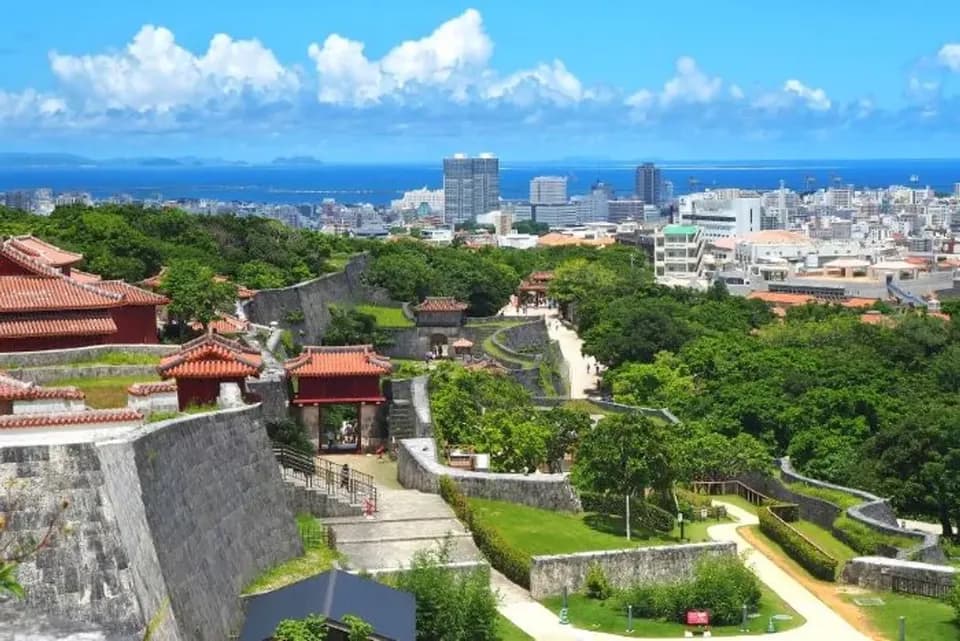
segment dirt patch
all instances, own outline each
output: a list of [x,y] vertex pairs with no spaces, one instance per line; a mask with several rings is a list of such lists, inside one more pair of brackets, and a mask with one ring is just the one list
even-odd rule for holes
[[757,537],[750,527],[745,526],[737,529],[738,533],[753,547],[796,580],[850,624],[876,641],[892,641],[879,632],[857,606],[843,599],[841,595],[859,594],[864,592],[861,588],[854,586],[843,586],[814,579],[794,562],[773,551],[766,542]]

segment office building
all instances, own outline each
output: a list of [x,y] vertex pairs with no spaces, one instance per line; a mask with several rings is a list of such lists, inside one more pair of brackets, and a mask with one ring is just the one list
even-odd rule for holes
[[673,285],[680,284],[695,286],[703,274],[703,257],[705,241],[700,228],[695,225],[678,225],[670,224],[655,232],[655,255],[654,259],[656,279],[658,283]]
[[960,182],[956,182],[955,184],[954,182],[954,196],[960,198]]
[[636,168],[635,189],[637,198],[647,204],[659,206],[663,202],[662,193],[662,186],[661,170],[652,163],[644,163]]
[[400,199],[391,200],[391,209],[398,211],[419,211],[421,205],[425,204],[431,213],[442,213],[444,210],[444,190],[440,189],[432,190],[425,188],[406,191]]
[[482,154],[474,159],[458,153],[451,158],[445,158],[443,162],[444,174],[444,201],[445,223],[460,223],[475,219],[477,215],[499,209],[499,160],[491,154]]
[[530,182],[530,203],[534,205],[546,205],[563,204],[567,203],[567,178],[555,176],[541,176],[533,178]]
[[612,191],[600,182],[592,187],[591,192],[584,196],[578,196],[573,199],[573,203],[577,208],[577,217],[580,223],[595,222],[604,222],[608,220],[609,216],[609,202],[611,198]]
[[645,212],[646,202],[640,198],[622,198],[608,201],[608,216],[605,220],[616,223],[620,223],[627,220],[638,221],[643,221],[645,217]]
[[32,192],[23,190],[18,190],[5,193],[5,203],[6,207],[27,212],[31,211],[34,202]]
[[532,205],[533,211],[533,220],[538,223],[547,224],[550,228],[561,227],[576,225],[578,221],[578,208],[576,204],[568,203],[560,204],[546,204]]
[[680,197],[678,204],[678,221],[682,224],[700,226],[706,240],[729,237],[742,237],[751,232],[760,231],[763,212],[761,197],[738,197],[734,198],[720,197],[714,192],[703,192]]

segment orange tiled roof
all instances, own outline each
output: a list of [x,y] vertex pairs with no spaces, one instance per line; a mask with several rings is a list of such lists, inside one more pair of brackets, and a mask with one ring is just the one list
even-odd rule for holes
[[171,301],[166,297],[135,286],[121,280],[98,281],[95,285],[98,288],[121,295],[123,304],[135,306],[155,306],[168,304]]
[[177,389],[176,383],[172,381],[166,381],[162,382],[140,383],[135,383],[129,386],[127,390],[129,395],[138,396],[146,396],[154,394],[167,393],[175,393]]
[[128,408],[110,409],[90,410],[77,412],[21,415],[0,415],[0,430],[7,429],[47,427],[59,427],[90,424],[101,424],[125,422],[142,421],[143,415],[138,411]]
[[868,307],[874,304],[879,299],[871,298],[865,298],[851,297],[841,302],[841,306],[851,308]]
[[55,313],[0,314],[0,338],[8,339],[15,338],[56,336],[90,336],[109,335],[117,332],[117,327],[109,312],[100,310],[91,311],[63,311]]
[[118,306],[123,296],[59,275],[54,277],[26,276],[0,276],[0,313],[89,309],[100,309]]
[[24,235],[11,238],[10,243],[20,251],[53,267],[62,267],[72,265],[82,260],[84,255],[65,250],[31,235]]
[[220,275],[214,276],[214,282],[221,283],[229,283],[234,284],[237,289],[237,298],[243,300],[251,298],[256,294],[256,291],[239,284],[233,283],[227,277]]
[[[207,328],[216,334],[227,335],[245,333],[249,327],[249,322],[225,313],[221,313],[220,317],[211,322]],[[202,323],[195,321],[190,324],[190,327],[196,331],[201,331],[204,329]]]
[[538,271],[530,274],[528,278],[532,281],[551,281],[554,277],[554,273],[550,271]]
[[83,392],[75,387],[43,387],[32,383],[19,380],[4,373],[0,373],[0,399],[5,401],[18,400],[60,399],[71,400],[82,400],[86,397]]
[[[167,272],[167,267],[163,266],[158,273],[143,280],[140,284],[149,289],[154,290],[160,287],[163,279]],[[237,284],[237,298],[244,300],[252,298],[257,292],[242,285]],[[231,282],[227,277],[221,275],[216,275],[213,279],[216,283]]]
[[814,297],[804,294],[758,291],[753,291],[746,298],[760,300],[765,302],[782,305],[801,305],[817,301]]
[[537,244],[543,246],[556,246],[577,245],[600,246],[613,245],[616,241],[614,237],[605,237],[597,239],[587,239],[560,233],[552,232],[538,238]]
[[457,348],[466,348],[473,347],[474,343],[466,338],[459,338],[452,343],[452,347]]
[[83,271],[73,268],[71,268],[69,276],[72,279],[82,283],[98,283],[102,281],[102,277],[99,275]]
[[284,367],[289,375],[312,377],[329,377],[359,375],[384,375],[392,372],[392,366],[388,359],[377,354],[371,345],[358,345],[354,346],[307,346],[301,355],[285,362]]
[[140,284],[149,289],[157,289],[160,285],[167,271],[167,267],[163,266],[158,273],[141,281]]
[[415,311],[420,312],[452,312],[463,311],[469,308],[467,304],[459,301],[452,297],[427,297],[418,305],[414,307]]
[[59,277],[63,274],[57,269],[44,262],[39,256],[22,250],[15,242],[13,238],[7,238],[0,243],[0,255],[23,268],[32,274],[51,278]]
[[892,325],[896,323],[896,319],[881,314],[878,310],[874,310],[860,315],[860,319],[861,323],[873,325]]
[[215,334],[206,334],[183,345],[178,352],[162,359],[157,369],[163,378],[236,378],[250,376],[258,376],[263,367],[262,358],[258,350],[243,345],[237,342]]

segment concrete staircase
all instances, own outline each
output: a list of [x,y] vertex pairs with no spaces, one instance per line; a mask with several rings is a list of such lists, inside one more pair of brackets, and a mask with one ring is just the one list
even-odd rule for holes
[[435,549],[445,541],[449,540],[451,563],[480,562],[484,559],[474,544],[470,535],[439,496],[412,490],[398,490],[383,488],[378,490],[379,510],[373,518],[359,517],[326,518],[323,523],[334,531],[337,550],[346,557],[346,567],[369,571],[389,571],[409,567],[415,552],[425,549]]
[[416,427],[414,417],[414,411],[410,400],[404,399],[395,399],[390,403],[387,420],[388,420],[389,434],[397,441],[407,438],[412,438],[416,437]]

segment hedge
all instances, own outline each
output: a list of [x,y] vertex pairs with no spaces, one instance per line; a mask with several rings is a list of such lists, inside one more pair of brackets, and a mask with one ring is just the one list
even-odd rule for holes
[[870,556],[877,555],[895,557],[899,548],[908,549],[915,547],[920,543],[919,539],[915,540],[909,537],[902,537],[879,532],[862,523],[858,522],[843,514],[833,522],[833,534],[859,554]]
[[530,569],[532,562],[531,557],[512,546],[500,535],[496,528],[478,518],[472,510],[466,497],[453,480],[443,475],[439,480],[439,492],[444,501],[450,505],[456,515],[471,532],[473,540],[492,566],[516,584],[528,589],[530,585]]
[[[669,512],[647,501],[633,499],[631,503],[631,526],[657,532],[671,532],[675,524],[675,516]],[[625,513],[625,500],[623,496],[588,492],[580,492],[581,505],[584,511],[624,517]]]
[[781,545],[785,552],[815,577],[823,580],[834,581],[837,573],[838,561],[818,548],[785,521],[776,515],[773,510],[789,506],[765,506],[758,510],[760,530],[769,537]]

